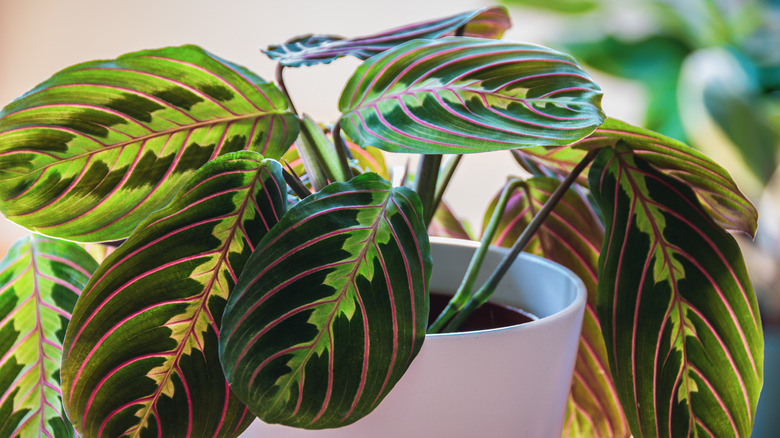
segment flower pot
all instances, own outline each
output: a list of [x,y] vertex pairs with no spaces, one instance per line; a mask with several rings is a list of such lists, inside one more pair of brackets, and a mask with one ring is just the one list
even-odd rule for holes
[[[375,411],[357,422],[345,428],[313,431],[266,424],[257,419],[245,433],[244,437],[489,437],[560,437],[586,300],[586,292],[580,279],[562,266],[524,253],[518,258],[497,289],[491,301],[521,308],[537,316],[538,320],[519,325],[472,332],[428,335],[419,354],[401,380]],[[451,239],[432,238],[433,271],[430,289],[443,292],[456,290],[478,243]],[[486,258],[478,286],[508,250],[492,247]]]

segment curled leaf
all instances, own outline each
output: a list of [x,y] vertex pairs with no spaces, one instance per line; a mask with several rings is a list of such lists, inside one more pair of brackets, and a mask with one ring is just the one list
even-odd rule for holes
[[467,12],[444,18],[432,20],[392,29],[377,34],[349,39],[333,35],[307,35],[294,38],[283,44],[270,46],[262,51],[270,58],[277,61],[282,65],[293,67],[312,65],[331,62],[343,56],[352,56],[363,60],[396,46],[415,39],[434,38],[451,35],[459,28],[463,27],[463,36],[494,38],[499,39],[511,25],[508,12],[504,6],[485,8]]

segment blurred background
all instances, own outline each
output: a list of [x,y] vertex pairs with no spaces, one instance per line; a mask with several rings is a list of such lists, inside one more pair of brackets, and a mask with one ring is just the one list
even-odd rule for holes
[[[766,338],[765,382],[753,437],[775,437],[780,426],[780,322],[780,176],[777,171],[780,142],[780,0],[505,0],[515,25],[503,38],[546,45],[573,54],[605,89],[604,108],[609,116],[647,127],[688,143],[723,164],[759,208],[761,220],[756,241],[740,240],[762,309]],[[78,62],[115,57],[127,51],[195,43],[272,81],[274,65],[258,49],[306,32],[358,36],[416,21],[446,16],[496,3],[476,0],[404,0],[382,1],[335,0],[325,1],[303,0],[268,1],[142,0],[119,2],[101,0],[1,0],[0,5],[0,105],[4,106],[59,70]],[[519,171],[506,152],[465,157],[446,199],[456,214],[478,228],[485,207],[508,175]],[[323,123],[336,120],[339,91],[359,61],[347,57],[329,65],[286,70],[286,82],[297,107]],[[24,231],[4,219],[0,221],[0,257]],[[389,155],[389,164],[405,164],[407,156]]]

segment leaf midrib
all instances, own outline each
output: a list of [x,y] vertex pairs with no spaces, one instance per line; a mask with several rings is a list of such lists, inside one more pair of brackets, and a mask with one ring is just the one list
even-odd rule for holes
[[[640,171],[623,160],[622,154],[617,153],[618,158],[625,169],[632,169],[632,172],[626,172],[626,178],[635,194],[633,198],[637,199],[648,220],[652,227],[653,237],[656,243],[650,247],[657,246],[663,255],[663,263],[667,270],[669,277],[668,281],[672,284],[673,296],[670,305],[674,307],[681,322],[679,332],[675,334],[674,338],[682,337],[680,345],[682,360],[679,373],[686,373],[688,368],[690,368],[686,342],[685,319],[682,302],[684,301],[679,291],[676,270],[671,260],[670,248],[672,248],[663,237],[663,232],[659,230],[654,216],[650,213],[651,207],[635,180],[634,172]],[[637,326],[635,317],[632,338],[632,370],[636,369],[635,359],[636,337]],[[687,403],[687,408],[689,415],[689,429],[693,430],[692,426],[695,417],[691,403]],[[688,383],[691,378],[686,378],[685,388],[687,400],[690,400],[692,391]],[[636,374],[632,372],[633,389],[636,395]],[[653,386],[657,387],[656,379],[658,372],[653,368]],[[658,415],[654,415],[656,434],[659,430]],[[653,397],[654,410],[658,410],[655,391]],[[641,418],[639,411],[639,404],[636,402],[637,418]],[[669,319],[665,317],[664,325]],[[657,360],[653,361],[656,366]]]
[[[322,338],[326,332],[330,335],[332,326],[332,321],[339,312],[339,305],[346,297],[350,285],[354,285],[354,279],[361,264],[360,261],[364,259],[370,245],[366,244],[358,256],[351,261],[355,264],[352,270],[348,275],[349,279],[342,288],[333,310],[324,325],[328,330],[321,330],[309,345],[308,352],[298,368],[288,373],[289,376],[293,376],[300,375],[301,368],[306,364],[314,353],[315,348],[322,340]],[[388,207],[392,192],[389,192],[382,204],[376,207],[379,211],[369,234],[365,242],[371,241],[376,234],[384,212]],[[329,375],[327,395],[321,409],[310,424],[314,423],[325,411],[328,405],[329,398],[331,394],[333,379]],[[295,379],[289,377],[286,384],[278,394],[271,407],[272,410],[282,400],[284,394],[288,393],[290,387]],[[361,383],[365,382],[365,367],[367,362],[364,360],[363,376]],[[329,362],[332,366],[332,346],[328,350],[330,354]],[[355,396],[355,404],[360,399],[360,389]],[[298,395],[299,402],[296,406],[296,411],[298,409],[302,395]],[[368,350],[364,354],[368,356]],[[358,296],[356,286],[355,291]],[[363,388],[362,383],[360,388]]]
[[[103,148],[86,152],[79,154],[62,158],[54,162],[50,163],[35,168],[17,178],[25,177],[36,172],[44,171],[51,167],[66,163],[85,157],[91,157],[101,153],[128,146],[139,142],[144,143],[148,140],[171,135],[181,132],[185,132],[206,126],[214,126],[222,124],[230,124],[246,120],[257,119],[270,116],[282,115],[285,111],[277,111],[261,113],[254,113],[229,117],[223,117],[180,126],[160,131],[158,131],[128,140],[106,145],[83,134],[82,135],[104,146]],[[48,126],[44,125],[35,127],[64,131],[60,126]],[[14,151],[10,154],[18,153],[21,151]],[[22,129],[34,128],[29,126]],[[141,148],[139,153],[145,149]],[[30,151],[26,151],[23,153],[30,153]],[[251,138],[246,141],[250,142]]]
[[[203,292],[196,297],[196,299],[200,298],[201,303],[193,313],[192,322],[187,329],[186,333],[182,336],[182,340],[177,347],[171,365],[152,396],[149,400],[144,415],[141,419],[132,436],[134,438],[138,438],[144,426],[148,423],[149,416],[154,410],[156,414],[156,404],[167,382],[173,375],[176,370],[176,366],[182,355],[188,340],[192,337],[199,317],[206,307],[214,285],[219,274],[219,267],[228,260],[227,256],[236,233],[240,226],[240,221],[236,220],[230,229],[229,236],[224,243],[218,259],[214,264],[213,273],[210,277],[208,283],[204,288]],[[261,165],[255,173],[257,175],[252,178],[252,182],[246,188],[247,196],[245,196],[236,212],[233,216],[238,217],[242,217],[256,186],[260,180],[259,176],[266,167]],[[192,417],[188,423],[188,435],[191,431]]]

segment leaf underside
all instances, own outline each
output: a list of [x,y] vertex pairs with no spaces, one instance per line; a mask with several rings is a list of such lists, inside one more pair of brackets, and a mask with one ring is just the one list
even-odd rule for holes
[[65,407],[77,430],[85,436],[237,436],[254,418],[230,391],[219,364],[217,337],[225,303],[250,254],[265,233],[285,213],[286,189],[279,164],[249,150],[224,155],[203,167],[166,208],[151,215],[97,270],[77,306],[66,337],[62,376]]
[[431,269],[429,245],[421,213],[421,204],[416,194],[408,188],[395,188],[375,174],[368,173],[356,177],[347,183],[335,183],[297,203],[263,240],[248,262],[225,311],[220,341],[223,367],[232,388],[263,421],[313,429],[343,426],[362,418],[378,404],[400,378],[422,345],[428,317],[427,292]]
[[340,98],[339,107],[343,114],[340,122],[344,133],[361,146],[371,145],[387,151],[419,153],[471,153],[534,146],[564,145],[577,141],[593,132],[604,120],[600,106],[601,90],[570,56],[539,46],[473,38],[444,38],[437,40],[416,40],[391,49],[363,63],[351,77]]
[[763,376],[763,343],[760,319],[755,297],[736,241],[713,220],[688,186],[656,170],[645,161],[641,151],[635,152],[619,141],[615,149],[607,148],[600,152],[590,171],[590,187],[606,221],[606,238],[599,261],[598,310],[613,376],[633,434],[638,437],[651,436],[749,436]]
[[[605,346],[596,312],[597,266],[600,245],[603,238],[603,230],[589,204],[574,190],[568,190],[530,242],[526,251],[550,259],[570,269],[582,279],[588,292],[588,302],[586,308],[562,437],[584,436],[604,438],[625,437],[630,433],[622,411],[615,386],[609,376],[609,368]],[[510,248],[560,183],[555,177],[535,177],[526,180],[522,186],[514,191],[508,202],[492,244]],[[486,212],[485,222],[492,216],[498,198],[496,196]]]
[[0,210],[9,219],[29,229],[48,235],[83,242],[123,240],[148,214],[166,205],[184,183],[206,162],[225,153],[246,149],[262,153],[269,158],[279,158],[297,136],[298,126],[295,116],[287,110],[288,102],[278,89],[243,68],[220,59],[197,47],[184,46],[131,53],[109,61],[94,61],[72,66],[60,72],[0,111]]
[[74,437],[74,430],[63,412],[60,385],[60,363],[63,339],[76,300],[97,264],[87,253],[76,244],[37,236],[28,236],[17,241],[0,264],[0,437]]
[[398,45],[415,39],[428,38],[433,39],[452,34],[463,25],[463,36],[484,37],[498,39],[512,25],[506,7],[501,6],[480,9],[442,18],[396,28],[372,35],[347,39],[333,35],[307,35],[294,38],[283,44],[270,46],[262,51],[270,58],[285,66],[295,67],[329,63],[343,56],[352,56],[364,60]]

